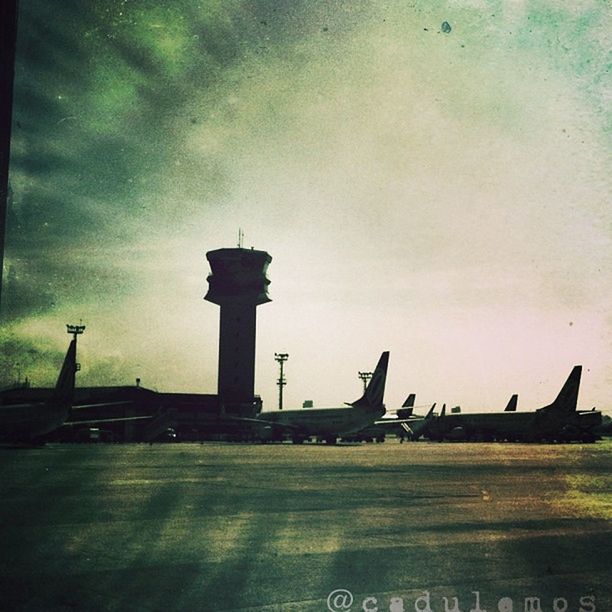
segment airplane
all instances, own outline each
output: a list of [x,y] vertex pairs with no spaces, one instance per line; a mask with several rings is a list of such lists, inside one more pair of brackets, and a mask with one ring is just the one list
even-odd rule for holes
[[77,332],[69,331],[74,334],[66,354],[54,389],[50,397],[45,401],[17,403],[4,405],[0,404],[0,440],[4,441],[33,443],[62,426],[70,414],[73,400],[75,383],[75,376],[78,366],[76,361],[77,343]]
[[577,410],[577,400],[581,375],[582,366],[575,366],[555,400],[551,404],[534,411],[521,413],[513,410],[516,404],[514,395],[503,413],[467,413],[446,415],[444,409],[438,417],[431,417],[426,427],[422,428],[420,435],[435,440],[463,440],[470,441],[493,440],[522,441],[567,441],[576,440],[591,442],[597,439],[595,429],[601,422],[601,412]]
[[389,351],[384,351],[381,356],[362,397],[345,407],[314,409],[282,410],[263,412],[255,419],[236,418],[237,422],[252,422],[259,430],[259,434],[261,441],[279,441],[289,436],[294,443],[301,443],[313,436],[334,445],[338,438],[364,429],[385,413],[383,401],[389,356]]
[[[440,415],[436,415],[434,411],[436,404],[435,402],[424,417],[411,420],[405,423],[400,423],[410,440],[417,440],[423,435],[427,434],[434,439],[439,439],[444,430],[440,426],[442,422],[435,419],[444,419],[446,412],[446,404],[444,404]],[[503,412],[515,412],[517,405],[518,395],[514,394],[510,399]],[[460,410],[458,406],[454,410],[454,414],[459,414]],[[436,428],[435,422],[438,426]]]

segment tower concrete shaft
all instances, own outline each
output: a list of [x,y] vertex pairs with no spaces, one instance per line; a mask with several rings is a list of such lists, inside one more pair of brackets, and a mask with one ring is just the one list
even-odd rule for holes
[[251,249],[227,248],[208,252],[207,256],[212,272],[208,277],[209,289],[204,299],[221,306],[220,323],[218,376],[218,393],[220,401],[227,411],[244,413],[251,410],[254,403],[254,384],[256,329],[256,306],[271,301],[267,293],[269,281],[266,276],[266,270],[272,259],[268,252]]

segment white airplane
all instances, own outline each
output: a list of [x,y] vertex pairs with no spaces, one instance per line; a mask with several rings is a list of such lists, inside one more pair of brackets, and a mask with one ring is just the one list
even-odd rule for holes
[[256,419],[247,419],[257,427],[260,437],[264,440],[281,440],[288,436],[297,444],[311,437],[316,437],[330,443],[335,443],[338,437],[360,431],[381,417],[385,412],[383,401],[388,364],[389,352],[387,351],[382,354],[362,397],[344,407],[332,408],[265,411]]
[[77,370],[76,354],[77,348],[77,339],[76,334],[70,344],[52,394],[46,401],[0,405],[0,440],[9,441],[26,442],[30,443],[59,428],[69,416],[72,406],[75,383],[75,374]]

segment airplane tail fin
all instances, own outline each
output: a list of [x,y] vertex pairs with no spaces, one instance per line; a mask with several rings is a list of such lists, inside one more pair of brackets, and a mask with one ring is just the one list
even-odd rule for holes
[[577,407],[577,402],[581,376],[582,366],[578,365],[572,369],[570,374],[554,402],[545,408],[556,410],[562,412],[575,412]]
[[377,365],[362,397],[356,401],[352,403],[352,407],[366,407],[373,411],[384,411],[384,406],[383,401],[389,357],[389,352],[386,351],[382,353]]
[[75,384],[75,376],[77,369],[76,354],[77,342],[75,337],[70,343],[51,398],[52,405],[59,407],[70,409],[73,401]]
[[397,418],[409,418],[413,414],[415,399],[415,394],[411,393],[406,399],[402,405],[402,407],[396,410]]
[[402,408],[407,408],[414,407],[415,399],[415,394],[411,393],[406,399],[404,403],[402,404]]
[[444,403],[440,414],[439,417],[442,418],[445,416],[446,412],[446,404]]
[[510,399],[506,407],[505,406],[504,412],[515,412],[517,408],[518,394],[514,394]]
[[425,417],[410,424],[402,421],[401,426],[410,437],[412,440],[416,440],[428,430],[431,421],[434,419],[434,411],[437,403],[433,403],[433,404],[425,416]]

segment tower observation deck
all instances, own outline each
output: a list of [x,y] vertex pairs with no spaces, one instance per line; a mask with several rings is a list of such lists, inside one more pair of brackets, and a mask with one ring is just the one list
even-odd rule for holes
[[272,258],[267,252],[252,249],[234,248],[225,248],[207,252],[206,256],[210,265],[211,273],[208,277],[209,289],[204,299],[220,306],[220,326],[218,372],[218,389],[219,401],[228,412],[247,413],[252,412],[254,403],[255,342],[256,336],[256,306],[271,301],[267,293],[267,288],[270,282],[266,276],[266,270]]

